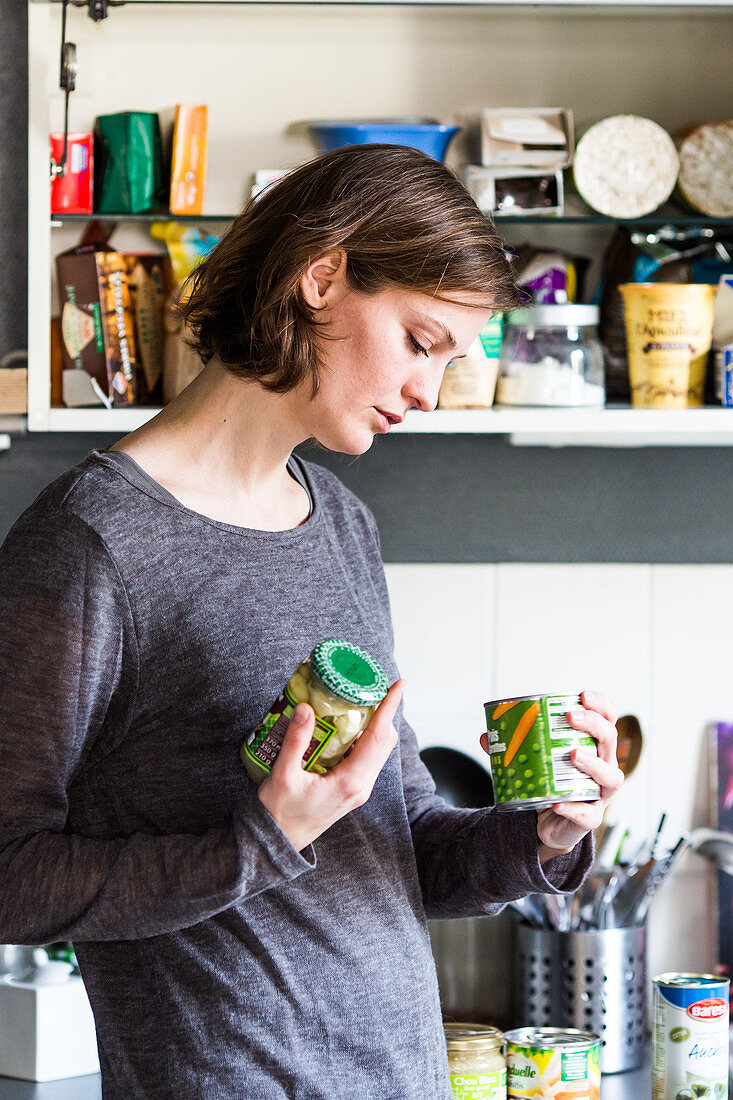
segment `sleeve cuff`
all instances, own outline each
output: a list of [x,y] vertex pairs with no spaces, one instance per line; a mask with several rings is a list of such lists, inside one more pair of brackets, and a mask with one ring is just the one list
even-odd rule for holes
[[[295,878],[307,871],[315,868],[317,861],[314,847],[311,843],[301,852],[297,851],[290,840],[260,800],[256,789],[236,806],[234,824],[240,854],[256,852],[256,876],[264,889]],[[247,880],[249,859],[243,858],[243,878]]]
[[521,814],[524,819],[521,834],[521,841],[525,855],[523,862],[526,876],[527,893],[574,893],[581,885],[592,863],[594,855],[593,837],[591,833],[586,834],[569,853],[561,853],[542,864],[539,859],[536,811],[532,810]]

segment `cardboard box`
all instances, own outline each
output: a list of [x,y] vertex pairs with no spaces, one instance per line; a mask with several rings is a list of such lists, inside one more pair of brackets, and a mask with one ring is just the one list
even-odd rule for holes
[[[67,139],[67,156],[64,174],[54,177],[51,184],[51,212],[59,214],[85,214],[93,212],[93,180],[94,160],[93,149],[94,141],[92,133],[69,133]],[[59,164],[63,154],[64,133],[54,132],[50,134],[51,157]]]
[[26,414],[28,409],[27,388],[27,368],[2,368],[0,372],[0,415],[11,414]]
[[183,215],[194,215],[203,213],[207,163],[208,131],[208,106],[179,105],[176,109],[171,159],[170,212]]
[[70,977],[61,985],[47,985],[0,979],[0,1075],[32,1081],[48,1081],[97,1073],[99,1069],[94,1019],[81,977]]
[[574,128],[572,111],[565,108],[486,108],[481,111],[481,163],[486,166],[523,166],[556,170],[567,167],[572,163],[574,148]]
[[167,301],[173,286],[172,266],[167,253],[126,253],[122,254],[125,260],[134,318],[138,357],[137,382],[137,404],[158,403],[162,401],[161,379],[163,371],[165,335],[164,315]]
[[56,263],[61,313],[63,402],[68,406],[106,405],[110,407],[126,407],[136,403],[136,373],[138,364],[127,265],[123,256],[114,250],[88,245],[57,255]]
[[564,182],[562,169],[552,172],[542,169],[518,167],[491,168],[469,164],[466,168],[466,186],[481,210],[487,213],[499,213],[506,215],[545,214],[549,216],[562,215],[564,208]]

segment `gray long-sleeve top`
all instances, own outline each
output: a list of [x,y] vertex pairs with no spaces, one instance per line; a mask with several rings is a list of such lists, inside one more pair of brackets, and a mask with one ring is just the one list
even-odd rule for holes
[[7,535],[0,558],[0,942],[31,943],[73,939],[96,1020],[105,1100],[331,1100],[344,1095],[380,1100],[449,1100],[451,1093],[426,918],[489,914],[526,892],[576,889],[589,865],[590,841],[540,867],[537,855],[536,814],[455,810],[440,800],[418,754],[415,734],[399,715],[400,744],[381,771],[369,800],[299,853],[262,805],[240,760],[239,747],[303,657],[325,636],[342,636],[369,650],[396,679],[389,602],[372,513],[327,470],[294,458],[290,468],[312,495],[312,515],[297,529],[259,532],[202,517],[174,499],[123,453],[96,451],[46,489]]

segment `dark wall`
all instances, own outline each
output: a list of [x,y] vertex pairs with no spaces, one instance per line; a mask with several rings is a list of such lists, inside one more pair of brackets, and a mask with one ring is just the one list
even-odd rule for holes
[[[537,561],[728,562],[733,541],[733,448],[566,449],[516,448],[495,437],[457,436],[396,436],[377,439],[371,452],[359,459],[308,452],[310,456],[334,469],[353,490],[373,508],[380,525],[386,561]],[[26,344],[26,250],[27,14],[25,0],[0,0],[0,349],[0,355]],[[109,446],[115,436],[49,434],[15,438],[11,451],[0,455],[0,537],[47,483],[95,447]]]

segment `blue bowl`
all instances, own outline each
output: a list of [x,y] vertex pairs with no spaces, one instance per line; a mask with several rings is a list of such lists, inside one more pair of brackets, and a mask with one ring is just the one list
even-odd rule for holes
[[375,120],[367,122],[338,121],[313,123],[308,126],[323,153],[347,146],[370,143],[404,145],[418,149],[437,160],[442,161],[452,138],[459,131],[459,127],[423,121],[397,120],[393,121]]

